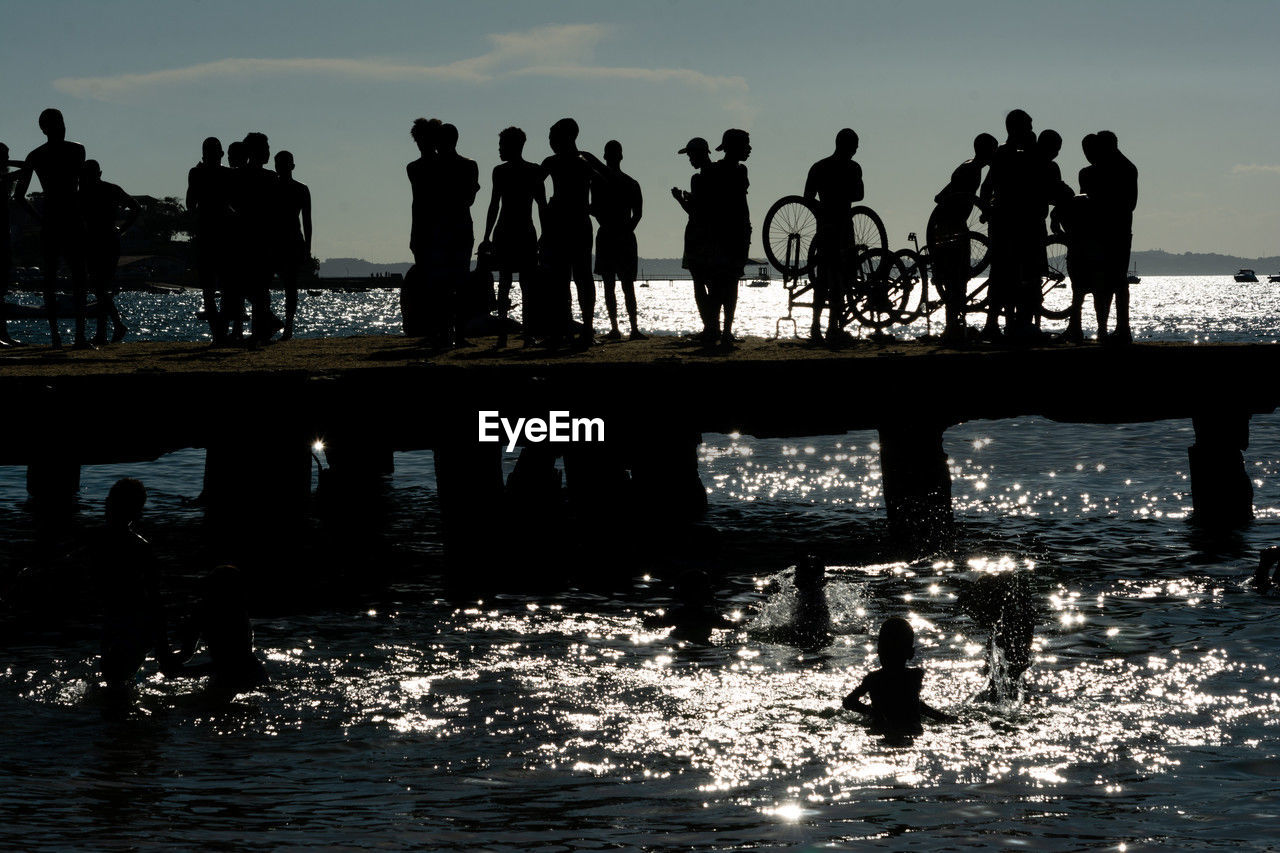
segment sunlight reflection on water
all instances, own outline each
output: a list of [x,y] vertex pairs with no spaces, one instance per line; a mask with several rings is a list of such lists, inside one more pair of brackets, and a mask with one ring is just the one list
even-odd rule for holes
[[[1260,523],[1223,541],[1204,541],[1188,525],[1187,422],[1086,426],[1027,419],[963,424],[945,434],[962,543],[945,554],[903,553],[884,539],[876,433],[774,440],[706,434],[699,458],[713,527],[721,531],[723,575],[715,591],[723,612],[745,614],[739,627],[716,630],[709,645],[680,644],[647,626],[644,617],[669,603],[670,565],[642,569],[650,575],[559,594],[515,593],[451,603],[431,574],[257,619],[257,641],[274,683],[216,714],[187,695],[191,686],[151,676],[141,683],[140,711],[123,723],[100,720],[92,690],[95,639],[90,631],[13,643],[0,669],[1,847],[228,844],[413,846],[440,849],[563,849],[582,844],[630,847],[845,845],[877,841],[890,848],[949,849],[1036,837],[1036,849],[1087,847],[1268,844],[1279,760],[1280,680],[1268,668],[1280,639],[1272,600],[1253,595],[1247,583],[1258,548],[1278,541],[1267,524],[1279,512],[1280,418],[1255,417],[1248,451]],[[1139,337],[1272,340],[1280,307],[1272,291],[1153,277],[1134,289]],[[906,616],[915,628],[926,699],[960,718],[899,746],[874,735],[839,701],[876,662],[875,631],[888,616]],[[960,575],[1028,572],[1039,615],[1023,701],[982,701],[989,636],[955,605]],[[202,453],[185,450],[153,463],[86,468],[81,516],[90,524],[114,478],[136,473],[151,486],[150,529],[196,523]],[[749,634],[747,624],[786,622],[787,569],[802,548],[829,554],[828,604],[838,624],[829,646],[807,651]],[[414,554],[437,549],[431,454],[400,453],[388,503],[394,538]],[[395,294],[304,296],[305,333],[396,332]],[[655,284],[641,291],[647,329],[688,330],[687,284]],[[0,469],[0,524],[18,545],[30,537],[20,469]],[[150,298],[152,315],[132,314],[157,336],[189,334],[192,297]],[[780,293],[744,288],[743,334],[771,333]]]

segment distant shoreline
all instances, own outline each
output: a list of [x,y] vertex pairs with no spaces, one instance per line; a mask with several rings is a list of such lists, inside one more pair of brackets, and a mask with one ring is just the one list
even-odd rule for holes
[[[1255,269],[1260,275],[1280,272],[1280,256],[1249,258],[1213,253],[1173,253],[1158,249],[1131,252],[1130,262],[1137,265],[1137,275],[1167,276],[1172,275],[1231,275],[1241,268]],[[321,280],[338,278],[363,279],[375,274],[388,273],[403,275],[411,266],[411,262],[378,263],[356,258],[329,258],[320,263]],[[638,281],[688,278],[688,271],[682,268],[680,258],[639,258]]]

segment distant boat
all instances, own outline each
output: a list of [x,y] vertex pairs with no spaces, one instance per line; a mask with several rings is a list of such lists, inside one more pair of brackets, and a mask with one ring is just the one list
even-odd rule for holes
[[1268,283],[1280,283],[1280,274],[1277,274],[1268,276]]
[[1141,278],[1137,274],[1136,262],[1135,262],[1128,274],[1127,279],[1128,284],[1137,284],[1141,282]]
[[1257,283],[1258,279],[1254,270],[1242,268],[1234,275],[1234,280],[1239,283]]
[[760,266],[756,277],[748,283],[748,287],[768,287],[771,283],[771,278],[767,266]]

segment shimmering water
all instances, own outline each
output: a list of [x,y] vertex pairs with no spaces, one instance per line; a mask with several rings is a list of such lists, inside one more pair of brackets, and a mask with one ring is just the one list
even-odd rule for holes
[[[884,534],[875,432],[788,441],[707,434],[700,458],[719,547],[716,595],[732,621],[705,646],[676,644],[644,619],[667,606],[678,561],[652,556],[627,561],[632,542],[599,555],[600,577],[557,592],[502,593],[451,601],[441,580],[431,454],[400,454],[385,503],[384,546],[350,574],[378,579],[325,584],[295,602],[274,597],[255,608],[257,641],[274,683],[219,713],[186,696],[192,685],[146,674],[137,715],[107,723],[88,691],[97,640],[83,623],[3,638],[0,661],[0,847],[350,847],[525,850],[828,847],[1094,849],[1270,847],[1278,816],[1280,676],[1271,669],[1280,634],[1275,603],[1247,586],[1259,548],[1278,543],[1280,436],[1275,415],[1254,418],[1247,460],[1255,480],[1257,522],[1233,534],[1211,538],[1187,523],[1189,422],[1084,427],[1029,419],[964,424],[947,431],[961,541],[951,552],[925,555],[891,544]],[[1133,289],[1138,339],[1274,341],[1280,300],[1272,288],[1222,279],[1149,277]],[[876,662],[873,633],[890,614],[914,623],[927,700],[961,718],[900,747],[872,735],[839,701]],[[1041,615],[1022,701],[980,702],[987,637],[953,603],[964,576],[1029,570]],[[76,528],[96,524],[105,491],[117,476],[140,475],[153,491],[146,525],[177,589],[183,589],[198,538],[202,452],[185,450],[153,463],[86,468]],[[790,613],[788,567],[804,547],[828,556],[834,637],[827,648],[803,650],[760,639]],[[398,332],[394,293],[303,296],[303,333]],[[19,469],[0,469],[3,578],[38,554]],[[192,297],[125,297],[125,311],[150,338],[190,337]],[[640,292],[646,331],[683,332],[694,325],[687,284],[654,282]],[[778,287],[742,290],[741,334],[769,334],[785,307]]]

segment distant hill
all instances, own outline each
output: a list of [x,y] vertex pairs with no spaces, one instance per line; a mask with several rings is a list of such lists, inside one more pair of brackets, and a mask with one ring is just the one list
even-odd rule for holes
[[[1213,253],[1172,253],[1160,250],[1134,252],[1130,260],[1136,263],[1139,275],[1229,275],[1243,267],[1269,274],[1280,271],[1280,256],[1257,258],[1246,258]],[[330,258],[320,263],[320,277],[364,277],[381,273],[405,273],[411,263],[376,263],[354,258]],[[679,258],[641,258],[639,262],[640,278],[663,279],[687,276],[687,271],[682,268]]]
[[1248,258],[1211,253],[1190,253],[1174,254],[1159,250],[1132,252],[1131,261],[1136,262],[1139,275],[1231,275],[1241,268],[1251,268],[1260,273],[1271,274],[1280,270],[1280,257]]
[[[409,262],[396,263],[375,263],[356,258],[330,258],[321,262],[319,276],[326,278],[361,278],[384,273],[405,273],[411,265]],[[663,258],[661,259],[639,259],[641,278],[664,279],[688,275],[683,269],[679,258]]]

